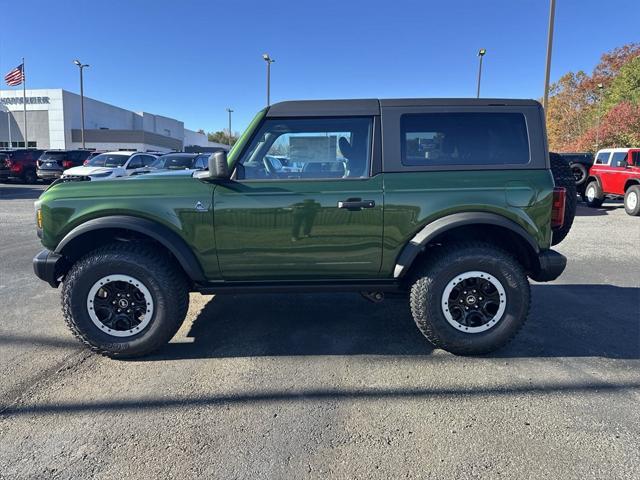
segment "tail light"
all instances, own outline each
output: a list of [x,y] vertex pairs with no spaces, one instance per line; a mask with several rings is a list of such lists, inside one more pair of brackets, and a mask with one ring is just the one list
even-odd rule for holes
[[62,163],[63,168],[72,168],[74,166],[72,161],[70,160],[63,160]]
[[551,227],[555,229],[563,227],[565,215],[566,195],[566,189],[563,187],[555,187],[553,191],[553,198],[551,218]]
[[11,160],[8,158],[7,158],[4,160],[4,164],[6,168],[11,168],[12,164]]
[[89,163],[89,159],[86,159],[85,161],[84,159],[83,166],[87,166]]

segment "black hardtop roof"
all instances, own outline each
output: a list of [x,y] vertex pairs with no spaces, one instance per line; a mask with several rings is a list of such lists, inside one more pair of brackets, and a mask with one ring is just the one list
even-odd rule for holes
[[348,99],[326,100],[306,100],[284,101],[271,105],[267,112],[267,117],[302,116],[358,115],[376,115],[380,114],[380,108],[391,107],[440,106],[540,106],[539,101],[528,99],[493,99],[484,98],[480,99],[470,98],[402,98],[398,99]]

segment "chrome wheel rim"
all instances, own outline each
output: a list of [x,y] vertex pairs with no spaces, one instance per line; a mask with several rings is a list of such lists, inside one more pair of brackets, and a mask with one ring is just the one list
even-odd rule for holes
[[589,201],[593,201],[595,198],[595,188],[592,186],[590,186],[587,190],[586,194]]
[[500,281],[489,273],[481,271],[470,271],[458,275],[449,282],[443,292],[441,303],[443,313],[448,323],[458,330],[468,334],[480,333],[491,329],[503,318],[506,307],[507,296],[504,288]]
[[627,194],[627,206],[629,210],[633,210],[637,207],[638,201],[638,197],[636,192],[632,191]]
[[128,337],[138,334],[148,326],[153,316],[154,308],[153,298],[145,285],[136,278],[126,275],[108,275],[95,282],[87,296],[87,310],[92,321],[102,332],[115,337]]

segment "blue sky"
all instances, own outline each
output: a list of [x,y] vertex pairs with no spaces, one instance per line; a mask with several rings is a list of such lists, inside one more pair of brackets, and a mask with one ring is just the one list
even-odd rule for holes
[[[226,106],[234,108],[234,130],[243,130],[256,111],[265,105],[265,65],[260,54],[268,51],[275,60],[272,70],[272,101],[291,99],[383,97],[462,97],[475,95],[478,47],[489,50],[484,60],[482,96],[536,98],[542,96],[549,1],[545,0],[487,0],[291,1],[102,0],[98,1],[0,0],[0,69],[3,75],[26,57],[28,88],[62,88],[78,92],[78,72],[72,61],[76,57],[92,65],[85,73],[85,95],[134,110],[161,114],[183,120],[188,128],[210,131],[226,127]],[[636,0],[557,0],[552,80],[569,70],[592,70],[603,52],[639,39],[640,2]]]

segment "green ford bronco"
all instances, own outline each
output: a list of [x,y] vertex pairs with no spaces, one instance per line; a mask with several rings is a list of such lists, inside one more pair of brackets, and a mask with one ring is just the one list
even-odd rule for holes
[[479,354],[493,351],[508,342],[524,324],[531,303],[528,277],[536,281],[553,281],[565,270],[566,258],[549,248],[565,236],[572,220],[565,212],[570,201],[565,188],[574,180],[567,165],[555,175],[553,156],[548,153],[543,112],[538,102],[526,100],[425,99],[376,100],[285,101],[261,110],[229,153],[217,152],[210,157],[208,170],[157,173],[99,182],[84,178],[54,182],[35,203],[38,234],[45,248],[33,259],[35,274],[55,288],[61,283],[63,316],[76,337],[92,350],[117,358],[145,355],[171,340],[186,316],[190,292],[209,294],[272,292],[361,291],[369,300],[380,301],[386,293],[406,296],[418,328],[433,345],[457,354]]

